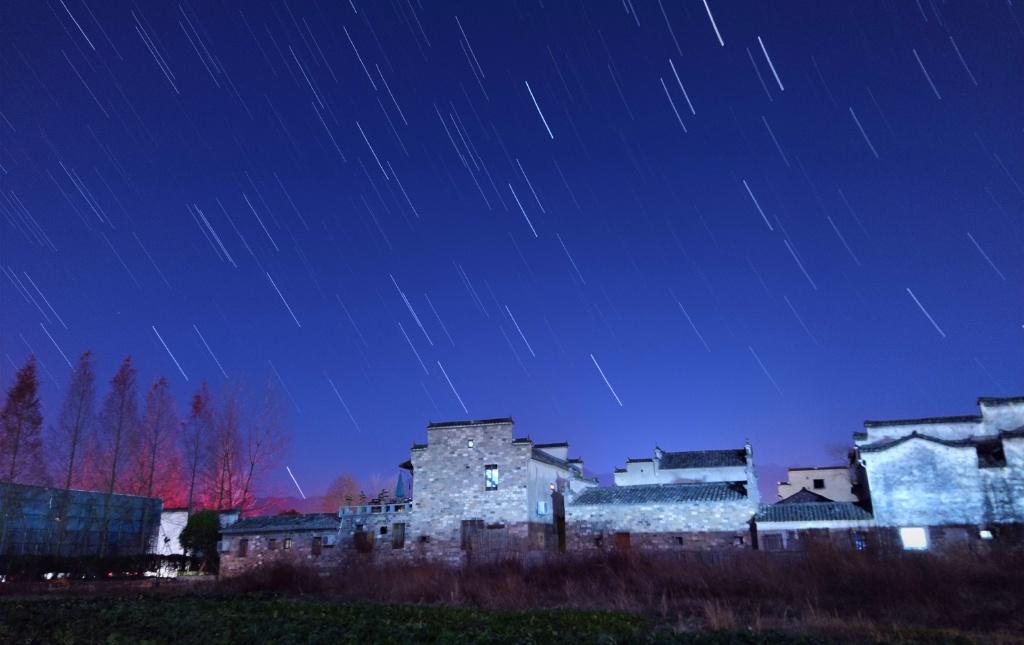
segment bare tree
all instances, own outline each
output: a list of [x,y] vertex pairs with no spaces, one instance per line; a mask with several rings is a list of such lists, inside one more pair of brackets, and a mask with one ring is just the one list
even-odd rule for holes
[[91,351],[86,351],[80,357],[72,373],[56,427],[51,429],[49,450],[55,465],[55,477],[65,489],[57,513],[58,524],[56,553],[61,556],[67,532],[67,512],[72,487],[84,487],[83,456],[86,447],[85,443],[93,438],[93,427],[95,420],[95,377],[93,369]]
[[282,400],[268,382],[261,402],[255,414],[247,421],[244,442],[244,461],[237,506],[244,511],[252,509],[255,501],[254,496],[255,488],[269,469],[276,465],[288,444],[288,436],[286,426],[286,410]]
[[371,499],[388,499],[393,496],[397,482],[397,476],[392,476],[386,477],[378,473],[374,473],[369,476],[367,492]]
[[360,488],[355,478],[346,473],[342,473],[330,483],[324,496],[323,503],[323,511],[328,512],[337,513],[342,506],[348,506],[356,504],[359,500]]
[[132,444],[136,439],[138,424],[136,374],[129,355],[122,362],[117,372],[111,380],[111,388],[104,402],[98,423],[99,439],[103,458],[102,471],[104,489],[106,495],[101,533],[100,555],[105,555],[106,551],[111,510],[112,495],[117,490],[122,490],[126,457],[131,451]]
[[46,478],[42,452],[42,442],[41,431],[43,420],[40,408],[35,356],[30,355],[25,364],[17,371],[14,382],[7,392],[5,402],[0,417],[0,479],[0,483],[10,484],[14,483],[33,484],[44,483]]
[[217,511],[235,507],[236,485],[241,462],[240,443],[241,408],[239,390],[238,386],[234,386],[219,398],[213,414],[213,431],[210,435],[208,445],[206,503]]
[[7,392],[6,399],[0,415],[0,553],[5,552],[9,518],[20,513],[19,496],[11,484],[18,483],[40,483],[45,476],[42,455],[41,427],[43,421],[40,409],[35,358],[30,355],[23,367],[17,371],[14,382]]
[[184,470],[184,476],[188,483],[187,502],[188,515],[191,515],[197,501],[199,478],[204,468],[204,460],[207,438],[212,427],[212,413],[210,397],[206,382],[203,382],[193,396],[188,417],[184,425],[180,440],[180,445]]
[[83,486],[84,475],[82,471],[84,444],[91,439],[95,420],[95,375],[93,369],[91,351],[86,351],[80,357],[72,373],[56,427],[51,430],[52,441],[49,452],[56,466],[55,476],[65,490]]
[[166,486],[160,486],[160,482],[167,482],[169,473],[169,446],[173,445],[175,432],[178,424],[173,398],[166,379],[161,377],[151,387],[146,396],[143,418],[140,427],[134,466],[133,485],[136,494],[151,497],[157,492],[162,499],[170,491],[162,490]]

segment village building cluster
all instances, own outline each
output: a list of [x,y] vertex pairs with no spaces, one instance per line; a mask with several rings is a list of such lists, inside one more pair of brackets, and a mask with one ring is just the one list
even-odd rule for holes
[[629,459],[614,474],[614,484],[604,486],[583,474],[583,461],[570,457],[568,443],[538,443],[516,436],[512,418],[428,424],[426,444],[413,444],[409,460],[400,465],[413,480],[413,495],[342,508],[336,513],[245,518],[221,530],[221,572],[230,576],[272,560],[293,558],[326,568],[356,557],[381,562],[422,558],[455,564],[506,558],[537,561],[562,552],[584,554],[611,551],[801,551],[816,547],[876,551],[969,549],[981,553],[996,544],[1024,546],[1024,397],[978,399],[980,415],[866,422],[864,432],[855,433],[850,465],[791,469],[775,503],[761,503],[751,445],[725,450],[669,451],[656,447],[651,457]]
[[[426,559],[453,564],[508,559],[537,562],[564,553],[585,555],[606,552],[728,552],[751,549],[788,552],[820,548],[889,552],[908,550],[985,552],[998,547],[1024,548],[1024,397],[978,399],[978,415],[864,422],[864,430],[854,434],[848,465],[791,468],[770,504],[760,498],[752,445],[726,449],[675,451],[655,447],[650,457],[628,458],[607,486],[584,474],[583,460],[571,456],[568,443],[539,443],[517,435],[512,418],[429,423],[425,443],[412,445],[409,459],[399,466],[412,483],[411,495],[401,485],[395,495],[341,508],[336,512],[239,518],[237,512],[221,512],[220,571],[229,576],[277,559],[297,559],[325,569],[356,558],[379,562]],[[0,485],[0,555],[182,554],[178,537],[189,519],[186,509],[162,509],[161,499],[19,485]]]

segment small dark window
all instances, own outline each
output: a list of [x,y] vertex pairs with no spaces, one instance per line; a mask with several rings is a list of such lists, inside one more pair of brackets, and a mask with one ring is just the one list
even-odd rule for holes
[[599,548],[603,547],[604,539],[603,535],[599,535],[594,538],[594,545]]
[[315,536],[312,541],[311,554],[315,556],[319,556],[322,552],[323,540],[321,536]]
[[761,536],[761,548],[765,551],[779,551],[783,550],[783,545],[782,536],[778,534],[769,534]]
[[276,550],[277,548],[277,539],[275,538],[269,538],[268,541],[268,550]]
[[248,539],[243,538],[239,540],[237,553],[238,557],[247,557],[248,553]]
[[499,475],[498,466],[495,464],[490,464],[485,466],[485,490],[489,491],[498,490]]
[[1003,445],[1001,440],[997,439],[998,440],[980,443],[976,446],[976,450],[978,458],[978,464],[979,468],[998,468],[1005,467],[1007,464]]
[[283,549],[285,550],[289,550],[292,548],[292,544],[293,542],[292,538],[285,538],[283,541]]
[[388,527],[386,526],[381,526],[380,525],[379,530],[380,535],[386,535],[388,531]]
[[683,545],[685,539],[681,536],[675,536],[674,540],[676,545]]
[[865,533],[859,532],[854,532],[853,537],[854,549],[861,551],[866,550],[868,547],[867,537]]
[[813,479],[813,488],[817,490],[820,489],[824,489],[825,487],[825,483],[824,479]]
[[400,549],[404,548],[405,534],[405,523],[395,523],[392,527],[392,543],[393,549]]

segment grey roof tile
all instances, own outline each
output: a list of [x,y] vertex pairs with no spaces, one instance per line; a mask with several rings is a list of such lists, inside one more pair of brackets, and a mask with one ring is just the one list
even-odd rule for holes
[[595,487],[586,489],[575,498],[571,505],[607,505],[666,504],[677,503],[738,501],[747,499],[745,482],[716,482],[712,483],[665,484]]
[[746,449],[739,449],[668,452],[662,452],[659,469],[677,469],[740,466],[745,466],[747,462],[747,456]]
[[778,504],[813,503],[827,503],[835,501],[805,488],[801,488],[800,490],[785,498],[775,503]]
[[851,502],[811,502],[805,503],[762,505],[760,510],[755,516],[755,522],[796,522],[819,521],[865,521],[873,519],[872,515],[865,509]]
[[427,428],[463,427],[468,426],[494,425],[513,424],[513,417],[496,418],[476,420],[460,420],[437,422],[429,422]]
[[333,531],[338,529],[340,521],[336,513],[312,513],[308,514],[265,516],[252,517],[243,519],[232,525],[221,530],[222,534],[250,534],[276,532],[309,531],[320,530]]
[[557,458],[542,450],[541,450],[534,446],[532,450],[531,456],[533,460],[548,464],[560,468],[567,470],[569,469],[569,465],[567,461]]

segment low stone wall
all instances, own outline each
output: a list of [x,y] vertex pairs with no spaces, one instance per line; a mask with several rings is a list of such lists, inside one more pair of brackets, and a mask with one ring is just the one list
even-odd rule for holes
[[723,531],[682,531],[648,532],[611,531],[601,526],[582,524],[575,524],[567,529],[567,552],[573,554],[588,555],[611,552],[636,552],[658,554],[685,552],[731,552],[739,550],[748,550],[752,548],[752,538],[750,532],[745,530]]

